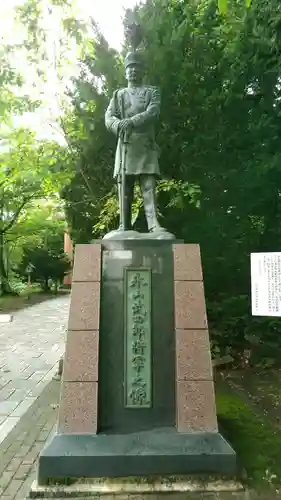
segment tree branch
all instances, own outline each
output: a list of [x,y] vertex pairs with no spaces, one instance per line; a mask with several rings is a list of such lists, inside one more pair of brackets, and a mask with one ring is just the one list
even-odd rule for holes
[[[66,131],[62,118],[60,120],[60,124],[64,134],[64,136],[68,146],[73,153],[74,151],[74,150],[71,143],[68,138],[67,135]],[[81,174],[86,186],[91,194],[93,195],[94,194],[84,172],[82,167],[80,165],[80,170]]]
[[1,230],[0,231],[1,234],[4,234],[13,226],[17,219],[24,207],[33,197],[34,196],[29,196],[31,197],[25,198],[16,211],[14,215],[14,216],[5,227]]

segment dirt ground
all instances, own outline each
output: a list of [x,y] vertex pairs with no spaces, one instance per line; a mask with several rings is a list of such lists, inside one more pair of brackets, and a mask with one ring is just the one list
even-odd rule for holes
[[262,370],[246,369],[248,370],[240,371],[222,372],[218,375],[248,403],[259,413],[270,421],[276,428],[281,430],[281,369],[277,370]]

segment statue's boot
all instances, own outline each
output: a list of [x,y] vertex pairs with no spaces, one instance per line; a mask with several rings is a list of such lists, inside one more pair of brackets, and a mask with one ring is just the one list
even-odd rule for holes
[[140,181],[143,198],[144,204],[144,208],[147,222],[148,230],[149,232],[166,231],[166,229],[161,226],[158,221],[157,215],[156,202],[156,179],[154,175],[140,175]]

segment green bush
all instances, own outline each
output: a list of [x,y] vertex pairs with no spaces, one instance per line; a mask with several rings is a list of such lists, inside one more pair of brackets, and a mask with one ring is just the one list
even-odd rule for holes
[[52,281],[56,286],[63,281],[64,276],[71,270],[71,263],[67,255],[63,253],[56,253],[48,249],[42,248],[31,249],[26,247],[23,252],[23,257],[19,266],[14,270],[17,276],[21,277],[26,282],[28,278],[28,268],[30,268],[31,281],[34,283],[39,283],[43,291],[49,291],[50,287],[50,281]]
[[244,356],[245,351],[248,351],[250,365],[256,365],[270,366],[280,363],[280,358],[279,354],[281,347],[281,318],[275,318],[253,317],[251,314],[251,308],[250,297],[246,295],[241,295],[236,297],[231,297],[221,296],[218,300],[207,302],[207,307],[213,357],[214,356],[230,354],[237,360]]

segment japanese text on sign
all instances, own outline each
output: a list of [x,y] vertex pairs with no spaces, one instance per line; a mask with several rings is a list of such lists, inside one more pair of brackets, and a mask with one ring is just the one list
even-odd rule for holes
[[281,252],[272,252],[268,253],[251,253],[251,282],[252,314],[256,316],[281,316]]
[[126,349],[125,384],[126,390],[125,392],[126,406],[132,408],[151,407],[151,312],[150,295],[151,291],[150,286],[150,270],[141,269],[141,270],[126,269]]

